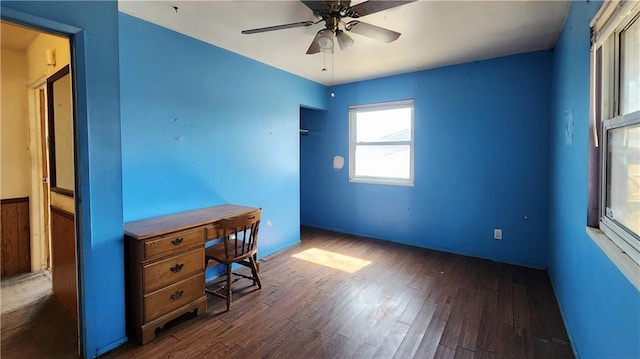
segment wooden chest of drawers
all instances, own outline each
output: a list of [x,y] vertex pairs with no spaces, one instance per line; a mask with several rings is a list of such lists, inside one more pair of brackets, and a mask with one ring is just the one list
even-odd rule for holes
[[151,237],[147,239],[140,239],[126,235],[127,260],[128,304],[128,323],[142,345],[155,338],[155,331],[171,320],[188,312],[196,311],[196,315],[206,312],[206,304],[204,264],[204,245],[206,234],[206,228],[195,228]]
[[125,252],[126,270],[125,274],[127,305],[127,323],[140,343],[144,344],[155,338],[156,329],[161,328],[168,322],[188,312],[194,312],[199,315],[207,311],[207,299],[204,287],[205,281],[204,245],[207,240],[218,238],[217,228],[219,220],[252,212],[259,209],[231,204],[225,204],[217,206],[125,223]]

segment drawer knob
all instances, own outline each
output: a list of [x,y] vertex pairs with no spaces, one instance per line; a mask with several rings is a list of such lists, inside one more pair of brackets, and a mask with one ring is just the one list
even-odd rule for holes
[[184,291],[182,290],[178,290],[180,291],[177,291],[169,297],[174,301],[180,299],[184,293]]
[[177,273],[179,272],[183,269],[184,265],[185,264],[179,263],[181,264],[177,264],[169,269],[173,273]]
[[180,245],[183,241],[183,238],[182,237],[179,237],[175,238],[175,239],[171,241],[172,245],[176,246]]

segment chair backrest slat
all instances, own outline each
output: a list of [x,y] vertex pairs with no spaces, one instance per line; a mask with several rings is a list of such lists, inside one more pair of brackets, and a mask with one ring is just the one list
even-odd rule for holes
[[252,255],[257,251],[258,235],[261,213],[261,209],[253,212],[243,215],[227,219],[220,220],[219,225],[219,231],[223,234],[225,253],[227,260],[239,259]]

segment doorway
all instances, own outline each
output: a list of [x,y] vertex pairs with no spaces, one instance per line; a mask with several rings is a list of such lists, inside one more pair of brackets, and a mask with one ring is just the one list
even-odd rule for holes
[[312,226],[317,225],[314,221],[316,215],[317,207],[314,205],[320,176],[319,172],[323,169],[317,167],[317,163],[324,163],[319,158],[326,155],[328,149],[322,141],[323,127],[324,129],[326,118],[326,111],[301,106],[300,110],[300,220],[301,226]]
[[[2,356],[13,357],[36,356],[77,357],[79,345],[78,334],[78,270],[75,207],[75,178],[73,101],[70,39],[2,21],[0,31],[2,38],[2,102],[2,170],[1,174],[2,224]],[[4,266],[5,258],[12,258],[8,263],[14,266]]]

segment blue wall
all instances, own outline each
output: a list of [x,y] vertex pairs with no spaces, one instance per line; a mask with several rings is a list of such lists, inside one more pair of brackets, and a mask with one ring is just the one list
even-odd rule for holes
[[621,273],[585,232],[587,213],[589,94],[589,23],[597,11],[601,2],[573,2],[561,35],[554,50],[552,103],[552,140],[550,222],[549,271],[571,340],[580,358],[640,358],[640,293]]
[[299,189],[299,113],[301,105],[319,108],[326,107],[325,87],[175,32],[124,14],[120,14],[120,68],[122,123],[122,152],[124,219],[127,221],[224,203],[235,203],[263,208],[263,224],[261,230],[260,257],[269,254],[299,241],[300,194]]
[[[302,224],[384,239],[408,244],[546,269],[547,253],[549,150],[549,114],[551,66],[551,51],[542,51],[338,86],[326,115],[318,114],[313,118],[303,118],[306,126],[322,130],[322,136],[302,137]],[[340,171],[332,168],[333,155],[342,155],[348,163],[348,106],[415,98],[415,187],[404,187],[348,183],[348,164]],[[501,242],[493,239],[493,228],[502,228],[504,238]]]
[[[574,2],[555,52],[531,53],[340,86],[330,103],[324,87],[126,15],[118,15],[116,2],[2,2],[2,18],[74,35],[76,63],[78,172],[80,187],[81,270],[83,355],[93,358],[125,341],[122,222],[224,202],[262,206],[273,227],[263,226],[261,256],[297,242],[299,217],[302,213],[302,223],[421,246],[536,267],[548,266],[573,344],[581,358],[637,358],[640,354],[640,295],[585,233],[587,168],[589,36],[588,24],[600,3]],[[348,157],[348,105],[415,98],[415,187],[396,187],[348,183],[348,169],[333,170],[333,155]],[[298,116],[308,128],[319,130],[318,135],[298,139]],[[493,227],[504,229],[504,241],[492,240]],[[299,105],[330,110],[299,112]],[[302,207],[298,196],[300,178]]]
[[77,182],[81,189],[75,193],[80,200],[76,212],[80,217],[79,229],[81,234],[80,248],[81,252],[80,289],[82,293],[80,308],[84,320],[81,324],[84,356],[90,358],[109,350],[126,340],[125,332],[122,197],[119,94],[118,31],[117,3],[113,1],[61,2],[50,1],[38,2],[2,2],[1,18],[73,36],[72,48],[75,55],[76,124]]

